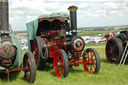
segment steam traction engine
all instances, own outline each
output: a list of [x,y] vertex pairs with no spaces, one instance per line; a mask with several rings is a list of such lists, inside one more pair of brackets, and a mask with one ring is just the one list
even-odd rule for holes
[[[68,75],[69,67],[70,66],[78,66],[81,64],[83,64],[84,69],[86,72],[93,73],[98,73],[100,68],[100,61],[99,56],[95,49],[91,48],[84,50],[85,46],[84,40],[81,37],[77,36],[77,31],[76,12],[77,8],[76,6],[72,6],[68,8],[70,11],[71,28],[69,22],[69,17],[67,14],[63,13],[57,13],[45,16],[41,16],[33,22],[31,22],[27,24],[28,30],[28,35],[30,42],[30,49],[34,55],[35,56],[36,64],[38,69],[43,69],[45,66],[46,62],[52,62],[53,59],[53,64],[55,72],[57,77],[62,77],[62,76],[66,77]],[[38,22],[38,26],[37,24]]]
[[[23,59],[23,67],[22,64],[22,57],[20,43],[19,43],[9,25],[8,18],[8,0],[0,0],[0,73],[7,73],[9,75],[10,72],[14,72],[23,70],[24,72],[24,79],[31,83],[33,83],[35,81],[36,67],[35,61],[33,56],[31,52],[26,52]],[[1,78],[1,74],[0,76]],[[9,76],[8,77],[9,79]]]
[[127,59],[128,53],[128,47],[127,49],[128,45],[128,31],[121,31],[120,33],[112,37],[110,37],[110,34],[106,34],[106,38],[109,37],[108,40],[107,44],[106,45],[106,57],[108,61],[108,62],[118,64],[124,64]]

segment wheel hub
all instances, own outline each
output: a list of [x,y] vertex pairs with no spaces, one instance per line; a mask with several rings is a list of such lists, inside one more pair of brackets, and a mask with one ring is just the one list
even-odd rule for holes
[[58,61],[57,64],[58,68],[60,65],[60,63]]
[[80,47],[82,43],[79,41],[78,42],[77,40],[76,45],[78,48]]
[[89,60],[88,59],[89,65],[93,65],[94,63],[94,61],[90,59]]
[[63,65],[62,62],[57,62],[57,66],[60,67]]

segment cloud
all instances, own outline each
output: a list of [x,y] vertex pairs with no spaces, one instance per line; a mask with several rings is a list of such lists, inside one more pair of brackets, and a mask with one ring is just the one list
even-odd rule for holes
[[[119,24],[120,22],[126,24],[126,22],[123,22],[128,18],[123,18],[128,16],[128,1],[124,0],[9,0],[10,4],[9,3],[10,17],[10,23],[11,23],[14,30],[26,30],[26,28],[25,24],[33,20],[37,17],[42,14],[49,14],[55,12],[68,12],[67,8],[71,5],[75,5],[78,6],[78,27],[91,26],[107,25],[111,24],[115,25]],[[115,23],[113,22],[117,21],[118,20],[118,22],[119,23]],[[108,21],[111,19],[112,21]],[[119,21],[118,18],[120,19]],[[100,20],[101,19],[103,20]]]

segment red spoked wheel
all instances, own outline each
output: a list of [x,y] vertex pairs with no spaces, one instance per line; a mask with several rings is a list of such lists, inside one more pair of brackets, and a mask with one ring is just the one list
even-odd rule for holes
[[123,52],[123,45],[122,41],[118,38],[112,38],[107,42],[106,47],[106,57],[108,61],[108,62],[113,63],[114,63],[118,64],[121,58],[121,56]]
[[36,75],[36,66],[34,57],[31,52],[26,52],[24,56],[23,63],[24,73],[23,77],[24,75],[24,79],[30,83],[34,83]]
[[85,50],[83,54],[83,62],[84,62],[83,66],[85,71],[92,74],[95,73],[95,74],[99,72],[100,68],[100,61],[99,56],[95,49],[91,48],[89,48]]
[[68,57],[65,51],[61,49],[60,49],[56,51],[53,63],[54,67],[54,71],[55,71],[57,77],[62,77],[62,76],[66,77],[68,75],[69,67],[68,61]]

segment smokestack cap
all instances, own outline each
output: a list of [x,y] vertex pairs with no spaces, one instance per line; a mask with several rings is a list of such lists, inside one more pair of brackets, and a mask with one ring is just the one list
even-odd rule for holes
[[70,11],[75,11],[79,8],[76,6],[71,6],[67,9]]

